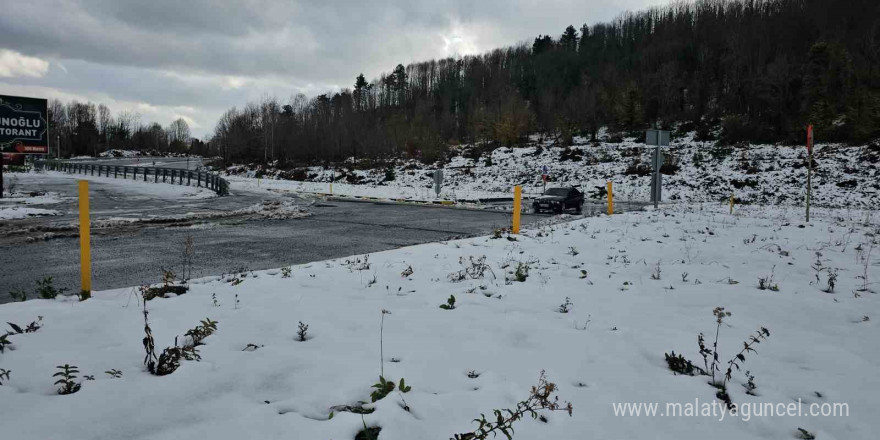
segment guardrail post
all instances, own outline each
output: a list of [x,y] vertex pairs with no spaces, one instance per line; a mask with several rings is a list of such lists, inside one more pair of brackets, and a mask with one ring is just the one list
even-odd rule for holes
[[114,165],[113,167],[114,173],[114,178],[117,178],[118,176],[118,166]]
[[157,168],[153,168],[154,176],[154,183],[158,183],[159,172]]
[[187,171],[187,186],[190,186],[191,182],[192,172],[188,170]]
[[162,169],[163,183],[166,182],[167,174],[167,169],[164,168]]
[[143,176],[143,181],[146,182],[147,182],[148,167],[144,167],[143,170],[144,171]]
[[201,187],[201,172],[197,172],[197,187]]
[[123,179],[127,179],[127,175],[128,167],[126,166],[124,167],[123,168]]

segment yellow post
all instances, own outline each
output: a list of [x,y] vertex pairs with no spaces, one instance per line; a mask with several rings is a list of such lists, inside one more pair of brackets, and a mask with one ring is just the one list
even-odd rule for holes
[[86,299],[90,297],[91,287],[90,237],[89,199],[88,188],[88,180],[81,180],[78,182],[79,204],[80,239],[81,273],[81,284],[82,288],[81,295],[81,299]]
[[521,201],[521,186],[515,186],[514,195],[513,215],[512,234],[519,234],[520,228]]
[[607,184],[608,205],[607,212],[608,215],[613,215],[613,195],[612,182],[608,181]]
[[332,196],[333,192],[333,183],[331,182],[329,186],[330,193]]
[[731,194],[729,203],[730,207],[730,214],[734,213],[733,212],[734,202],[734,195],[732,195]]

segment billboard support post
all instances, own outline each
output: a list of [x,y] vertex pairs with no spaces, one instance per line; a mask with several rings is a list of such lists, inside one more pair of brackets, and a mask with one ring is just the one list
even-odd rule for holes
[[4,187],[3,170],[4,162],[4,157],[2,153],[0,153],[0,199],[4,198],[3,197]]

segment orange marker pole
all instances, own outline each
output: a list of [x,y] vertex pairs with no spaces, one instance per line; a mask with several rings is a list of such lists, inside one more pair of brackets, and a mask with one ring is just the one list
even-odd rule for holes
[[513,215],[512,234],[519,234],[520,228],[521,202],[521,186],[515,186],[514,195]]
[[89,207],[88,180],[80,180],[78,183],[79,205],[80,241],[81,273],[81,299],[84,300],[90,298],[91,288],[91,272],[90,249],[90,228]]

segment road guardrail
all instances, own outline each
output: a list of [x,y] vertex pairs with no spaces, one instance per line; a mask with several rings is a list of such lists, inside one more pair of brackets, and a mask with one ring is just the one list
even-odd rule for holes
[[41,170],[47,170],[78,174],[103,176],[138,181],[158,183],[160,179],[164,183],[176,184],[190,186],[195,182],[195,186],[208,188],[220,195],[228,194],[229,185],[226,180],[213,173],[202,171],[197,171],[169,168],[112,165],[80,163],[57,160],[35,161],[35,168]]

